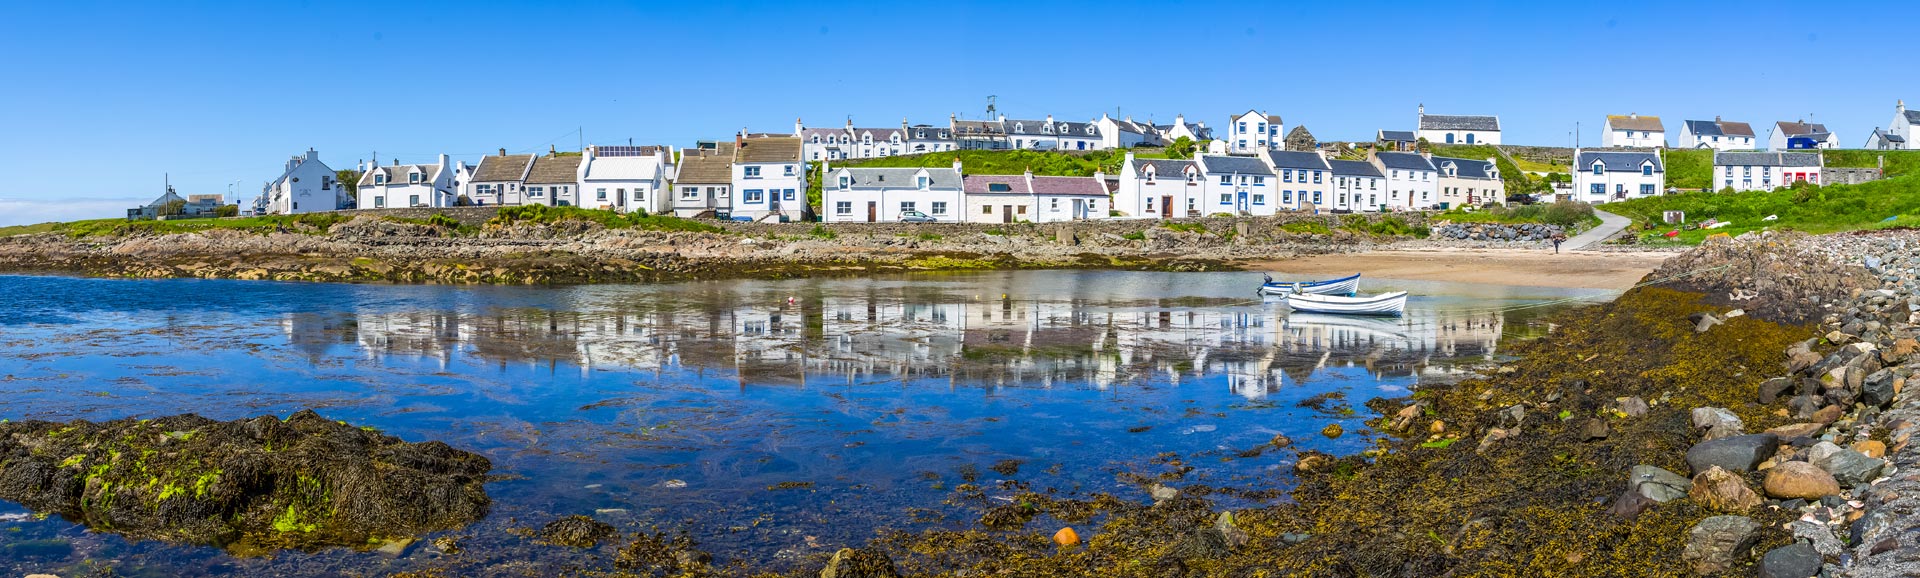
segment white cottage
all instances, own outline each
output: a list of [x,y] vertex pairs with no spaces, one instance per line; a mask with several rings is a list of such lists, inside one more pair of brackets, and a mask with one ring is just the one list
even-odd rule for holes
[[1501,128],[1498,116],[1450,115],[1429,115],[1424,112],[1424,104],[1418,108],[1417,136],[1435,144],[1481,144],[1496,145],[1501,144]]
[[1765,191],[1788,186],[1798,182],[1807,182],[1816,185],[1821,184],[1822,158],[1819,152],[1716,152],[1712,172],[1715,189],[1731,189],[1735,191]]
[[1877,150],[1902,150],[1915,148],[1914,143],[1920,142],[1920,110],[1908,110],[1903,100],[1897,100],[1895,114],[1886,130],[1876,129],[1869,139],[1865,148]]
[[732,173],[733,148],[732,143],[722,143],[711,149],[683,149],[676,173],[672,209],[675,216],[686,218],[705,216],[716,216],[720,212],[730,212],[732,207]]
[[477,205],[518,205],[525,204],[524,192],[521,188],[533,163],[534,155],[508,155],[503,147],[496,156],[484,156],[475,170],[473,176],[464,187],[464,194]]
[[963,218],[964,202],[961,163],[957,158],[950,168],[843,168],[829,170],[823,182],[822,202],[825,222],[897,222],[910,212],[942,222],[960,222]]
[[1331,168],[1318,152],[1273,150],[1263,150],[1260,158],[1265,161],[1276,177],[1274,186],[1279,189],[1276,210],[1313,210],[1327,205],[1332,195],[1333,186]]
[[1097,132],[1102,136],[1100,148],[1108,149],[1131,148],[1141,146],[1160,146],[1164,143],[1160,140],[1158,132],[1152,124],[1134,122],[1130,117],[1123,119],[1114,119],[1103,113],[1101,118],[1095,122]]
[[802,140],[793,136],[749,136],[743,133],[736,136],[731,175],[732,188],[734,192],[731,214],[734,220],[768,220],[799,221],[807,214],[806,187],[806,166],[801,159]]
[[1664,167],[1661,157],[1657,152],[1619,151],[1577,151],[1573,174],[1575,200],[1595,204],[1654,196],[1664,193],[1666,187]]
[[1610,148],[1662,148],[1666,146],[1664,127],[1659,116],[1641,116],[1631,112],[1629,115],[1609,115],[1606,119],[1603,135],[1603,145]]
[[1276,176],[1270,165],[1260,158],[1209,154],[1197,156],[1196,161],[1206,188],[1206,199],[1200,204],[1205,214],[1226,213],[1236,215],[1271,215],[1277,213],[1279,189],[1273,182]]
[[1382,201],[1386,190],[1383,186],[1386,179],[1381,170],[1372,163],[1362,161],[1336,160],[1328,160],[1333,176],[1333,197],[1330,209],[1338,211],[1384,211]]
[[1770,132],[1769,143],[1769,150],[1779,151],[1796,150],[1830,149],[1839,147],[1838,137],[1823,124],[1800,121],[1781,121],[1776,123]]
[[1153,159],[1137,159],[1128,151],[1119,176],[1118,188],[1113,198],[1113,209],[1126,216],[1157,216],[1161,218],[1204,217],[1202,209],[1206,201],[1205,186],[1196,162],[1191,160]]
[[1757,149],[1755,134],[1749,123],[1742,122],[1724,121],[1717,115],[1713,121],[1692,120],[1684,121],[1679,141],[1679,148],[1725,150],[1752,150]]
[[460,192],[457,170],[447,155],[441,154],[436,164],[399,165],[395,159],[391,166],[364,165],[360,168],[362,175],[358,182],[356,207],[362,209],[425,207],[439,208],[457,206]]
[[982,223],[1051,222],[1106,218],[1111,210],[1110,197],[1106,188],[1104,175],[1099,173],[1092,177],[1036,176],[1029,172],[1021,175],[966,175],[963,180],[966,206],[964,219],[968,222]]
[[1434,156],[1428,159],[1434,165],[1436,176],[1436,203],[1449,208],[1483,205],[1487,203],[1505,204],[1505,189],[1494,158],[1474,159]]
[[305,153],[291,157],[280,176],[263,186],[260,207],[267,214],[296,214],[331,211],[352,208],[355,202],[342,184],[335,182],[336,173],[319,159],[317,152],[311,148]]
[[1401,210],[1431,207],[1437,203],[1437,172],[1428,155],[1406,152],[1377,152],[1370,160],[1378,171],[1387,176],[1384,185],[1386,192],[1380,205],[1389,210]]
[[579,178],[582,156],[578,154],[562,154],[550,149],[550,154],[534,158],[522,188],[525,194],[523,203],[556,206],[581,206]]
[[674,178],[673,150],[669,147],[649,145],[641,146],[616,146],[589,146],[583,152],[578,170],[579,206],[625,212],[644,211],[649,214],[664,214],[675,209],[668,183]]
[[1230,117],[1224,142],[1225,151],[1229,154],[1254,154],[1262,150],[1278,150],[1283,148],[1282,135],[1283,120],[1278,116],[1252,110]]

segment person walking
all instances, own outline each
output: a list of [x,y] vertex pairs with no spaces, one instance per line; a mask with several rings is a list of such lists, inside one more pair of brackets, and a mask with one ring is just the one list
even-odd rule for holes
[[1557,233],[1550,238],[1554,248],[1555,254],[1559,254],[1561,245],[1567,238],[1564,233]]

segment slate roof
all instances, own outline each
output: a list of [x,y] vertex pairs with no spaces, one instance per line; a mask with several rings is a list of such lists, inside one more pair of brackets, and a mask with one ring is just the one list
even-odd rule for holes
[[1720,128],[1725,136],[1740,136],[1751,137],[1755,136],[1754,131],[1749,123],[1741,122],[1721,121]]
[[1771,166],[1794,167],[1813,167],[1820,166],[1820,153],[1774,152],[1717,152],[1714,157],[1714,166]]
[[1590,172],[1595,161],[1604,162],[1606,172],[1641,172],[1643,162],[1652,161],[1655,172],[1665,172],[1660,156],[1655,152],[1581,151],[1575,165],[1582,170]]
[[1198,159],[1199,165],[1203,172],[1209,174],[1228,174],[1271,175],[1275,174],[1262,160],[1252,157],[1229,156],[1219,155],[1201,155]]
[[1655,116],[1640,116],[1608,115],[1607,120],[1610,127],[1615,130],[1653,131],[1664,132],[1664,126],[1659,117]]
[[533,159],[533,155],[508,155],[504,156],[491,156],[483,157],[471,181],[478,182],[520,181],[525,174],[528,165]]
[[1447,163],[1453,164],[1455,168],[1455,175],[1451,178],[1460,178],[1490,180],[1494,165],[1483,159],[1472,159],[1436,156],[1431,159],[1437,171],[1442,170]]
[[1720,124],[1715,121],[1687,120],[1683,122],[1685,130],[1696,136],[1724,136]]
[[1869,143],[1875,136],[1886,142],[1893,143],[1904,143],[1905,139],[1900,135],[1881,129],[1876,128],[1870,136]]
[[680,184],[731,184],[731,173],[732,143],[722,143],[717,150],[703,153],[696,151],[684,151],[676,180]]
[[1050,176],[1033,176],[1031,184],[1032,194],[1041,195],[1087,196],[1106,196],[1108,191],[1104,183],[1092,177]]
[[1816,138],[1823,138],[1830,133],[1823,124],[1813,123],[1780,121],[1776,123],[1777,129],[1787,136],[1809,136],[1820,135]]
[[1160,132],[1152,125],[1129,120],[1109,119],[1114,123],[1119,130],[1147,136],[1157,136]]
[[[835,180],[843,170],[850,178],[851,188],[879,188],[883,187],[904,188],[914,188],[916,184],[915,176],[922,170],[927,171],[930,181],[930,188],[941,189],[954,189],[961,188],[963,184],[961,175],[952,168],[849,168],[835,170]],[[832,186],[837,187],[836,179]]]
[[1183,177],[1187,168],[1195,166],[1195,162],[1190,160],[1158,159],[1142,159],[1136,158],[1127,169],[1139,174],[1148,166],[1153,166],[1156,176]]
[[802,143],[798,137],[764,137],[760,138],[747,138],[734,155],[734,162],[745,163],[760,163],[799,162],[801,157]]
[[435,179],[438,165],[419,164],[421,165],[404,165],[377,167],[364,173],[359,181],[358,186],[374,186],[374,177],[376,173],[385,175],[385,184],[408,184],[406,176],[412,169],[417,168],[423,174],[422,181],[428,183]]
[[1379,130],[1377,140],[1393,142],[1414,142],[1418,140],[1413,131],[1405,131]]
[[[964,175],[963,180],[963,192],[967,194],[984,194],[1023,195],[1030,194],[1030,190],[1026,181],[1025,175]],[[989,191],[991,184],[1006,184],[1010,190],[1006,191]]]
[[1270,159],[1273,166],[1280,168],[1329,170],[1330,168],[1322,156],[1315,152],[1305,151],[1277,151],[1268,149],[1261,152]]
[[1905,110],[1903,113],[1906,120],[1912,124],[1920,124],[1920,110]]
[[1362,161],[1338,160],[1330,160],[1329,164],[1335,176],[1372,177],[1378,178],[1384,176],[1379,169],[1370,163]]
[[861,134],[871,132],[874,142],[884,142],[896,134],[901,134],[902,139],[905,140],[905,135],[901,133],[901,130],[896,128],[855,128],[852,132],[855,142],[859,142]]
[[578,183],[578,169],[583,157],[575,154],[565,156],[543,156],[536,158],[525,182],[529,184],[567,184]]
[[1472,130],[1495,131],[1500,130],[1498,118],[1494,116],[1450,115],[1424,115],[1419,116],[1419,129],[1424,130]]
[[1401,152],[1380,152],[1375,155],[1384,167],[1391,169],[1434,171],[1435,167],[1427,158],[1417,153]]
[[[953,140],[953,135],[951,130],[947,127],[936,127],[924,124],[919,124],[909,127],[913,130],[909,134],[908,138],[912,140]],[[919,136],[920,131],[924,131],[924,136]]]

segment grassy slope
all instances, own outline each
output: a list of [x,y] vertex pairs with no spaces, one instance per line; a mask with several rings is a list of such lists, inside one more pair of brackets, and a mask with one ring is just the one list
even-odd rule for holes
[[1663,153],[1663,163],[1666,167],[1668,186],[1685,190],[1699,190],[1710,186],[1714,151],[1705,149],[1666,149]]
[[[1631,218],[1640,223],[1659,223],[1663,210],[1685,210],[1687,221],[1697,223],[1711,218],[1732,223],[1720,229],[1684,231],[1670,242],[1657,236],[1675,228],[1662,224],[1643,234],[1643,240],[1652,243],[1696,244],[1711,234],[1724,233],[1733,235],[1771,227],[1784,227],[1815,233],[1920,225],[1920,174],[1855,185],[1840,185],[1791,190],[1729,194],[1693,192],[1606,204],[1605,210]],[[1779,217],[1774,221],[1762,221],[1771,214]]]
[[1849,168],[1869,168],[1878,166],[1878,159],[1884,157],[1886,161],[1885,172],[1889,178],[1920,173],[1920,151],[1913,150],[1891,151],[1861,150],[1824,150],[1825,166]]

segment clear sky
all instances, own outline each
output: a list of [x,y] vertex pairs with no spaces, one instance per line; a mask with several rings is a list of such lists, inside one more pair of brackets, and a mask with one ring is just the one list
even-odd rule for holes
[[796,116],[815,126],[895,126],[903,118],[939,125],[951,114],[980,118],[989,94],[1010,117],[1088,120],[1105,113],[1166,121],[1178,114],[1216,126],[1247,108],[1282,115],[1289,128],[1302,123],[1321,140],[1368,139],[1379,128],[1410,129],[1419,103],[1432,113],[1500,115],[1508,144],[1569,145],[1576,121],[1593,147],[1604,115],[1633,112],[1664,117],[1672,140],[1682,118],[1750,121],[1761,133],[1777,119],[1827,123],[1852,148],[1890,120],[1898,97],[1920,102],[1920,71],[1912,63],[1912,9],[1903,3],[1807,2],[1248,2],[670,2],[339,2],[261,0],[245,2],[0,2],[0,52],[6,80],[0,99],[0,225],[122,215],[125,207],[158,196],[167,172],[182,194],[235,192],[250,198],[294,155],[312,146],[332,168],[348,168],[377,151],[381,162],[431,162],[441,152],[469,162],[494,151],[576,150],[581,143],[686,145],[737,131],[789,132]]

